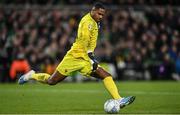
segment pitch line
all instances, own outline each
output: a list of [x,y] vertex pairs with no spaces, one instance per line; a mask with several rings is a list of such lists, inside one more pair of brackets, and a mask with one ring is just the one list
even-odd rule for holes
[[[26,92],[32,92],[30,93],[34,92],[47,93],[47,92],[52,93],[62,92],[63,93],[106,93],[106,92],[105,88],[104,90],[96,90],[88,89],[86,90],[82,89],[84,90],[72,89],[24,89],[26,90],[22,89],[3,89],[5,90],[1,90],[1,92],[7,93],[11,92],[9,93],[13,92],[11,93],[15,92],[19,93]],[[139,95],[180,95],[180,92],[176,92],[162,91],[128,91],[122,90],[119,92],[125,94],[129,94],[134,95],[132,94]]]

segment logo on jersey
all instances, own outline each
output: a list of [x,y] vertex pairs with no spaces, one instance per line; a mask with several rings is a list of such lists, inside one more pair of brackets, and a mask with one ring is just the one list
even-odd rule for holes
[[92,30],[93,27],[92,24],[89,24],[88,27],[89,30]]

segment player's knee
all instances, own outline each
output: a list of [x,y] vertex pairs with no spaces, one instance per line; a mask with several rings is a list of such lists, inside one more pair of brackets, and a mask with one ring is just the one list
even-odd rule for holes
[[104,68],[99,67],[98,68],[95,73],[96,73],[99,78],[103,79],[110,76],[112,75],[103,69]]
[[102,68],[100,67],[98,67],[97,71],[96,69],[97,73],[98,73],[106,77],[107,76],[111,76],[111,74]]
[[57,83],[57,82],[50,79],[48,79],[47,83],[50,85],[56,85]]

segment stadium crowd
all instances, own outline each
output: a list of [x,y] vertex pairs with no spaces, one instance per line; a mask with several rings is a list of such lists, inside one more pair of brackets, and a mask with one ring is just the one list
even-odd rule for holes
[[172,5],[176,6],[180,4],[180,1],[178,0],[1,0],[1,3],[8,5],[6,4],[25,4],[38,5],[36,4],[43,5],[54,5],[61,4],[65,5],[69,4],[73,5],[84,4],[92,4],[96,1],[99,1],[109,5]]
[[[143,10],[127,9],[115,10],[107,12],[105,19],[101,24],[100,32],[97,47],[95,53],[99,61],[105,63],[106,65],[111,64],[115,69],[115,75],[118,80],[124,79],[143,80],[151,80],[174,79],[179,80],[180,72],[180,11],[169,6],[170,7],[148,8]],[[78,25],[80,19],[85,12],[74,11],[73,14],[71,11],[55,9],[26,9],[22,10],[10,9],[5,9],[1,8],[0,11],[0,82],[15,81],[19,75],[33,69],[40,72],[44,71],[51,74],[54,70],[74,41],[76,36],[76,32]]]

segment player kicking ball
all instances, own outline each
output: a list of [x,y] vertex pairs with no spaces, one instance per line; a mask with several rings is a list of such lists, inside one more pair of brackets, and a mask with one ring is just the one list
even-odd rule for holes
[[114,99],[118,100],[120,107],[121,108],[126,107],[125,106],[130,104],[135,100],[135,96],[123,97],[119,96],[118,90],[112,78],[111,74],[106,71],[100,66],[99,66],[97,61],[94,56],[94,48],[95,50],[98,34],[99,24],[100,22],[103,18],[106,12],[104,5],[100,3],[96,3],[92,8],[90,12],[85,15],[81,20],[78,27],[78,31],[75,43],[74,42],[71,48],[64,57],[63,59],[58,66],[55,71],[52,75],[50,75],[46,73],[36,73],[36,72],[32,70],[25,74],[25,75],[21,76],[18,82],[19,84],[23,84],[29,81],[30,80],[34,80],[45,83],[50,85],[54,85],[62,81],[72,73],[72,72],[77,71],[81,73],[83,75],[89,77],[91,76],[102,80],[106,89],[110,93],[113,98]]

